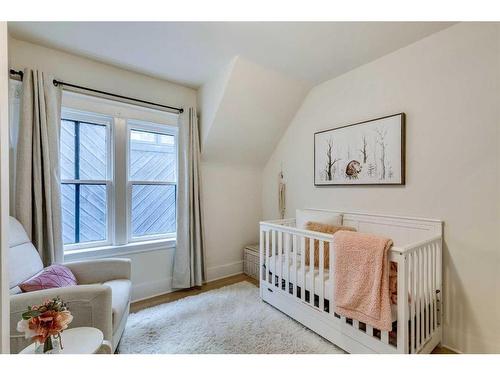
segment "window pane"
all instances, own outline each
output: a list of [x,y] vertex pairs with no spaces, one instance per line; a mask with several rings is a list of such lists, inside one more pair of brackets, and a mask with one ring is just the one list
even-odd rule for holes
[[159,135],[159,140],[161,144],[175,145],[175,140],[173,136],[167,135]]
[[100,241],[106,239],[106,219],[107,213],[106,190],[106,185],[80,185],[80,229],[79,238],[80,242]]
[[67,120],[61,120],[61,177],[63,180],[72,179],[103,180],[107,178],[107,161],[108,157],[107,152],[107,133],[106,126]]
[[71,184],[62,184],[61,188],[62,206],[62,221],[63,243],[66,244],[71,244],[75,243],[75,185]]
[[176,153],[175,140],[174,136],[135,130],[131,130],[130,135],[130,180],[149,181],[175,181],[176,177]]
[[62,198],[62,216],[63,238],[64,244],[71,244],[106,240],[107,228],[107,194],[105,185],[62,184],[61,192]]
[[61,123],[61,154],[60,158],[61,170],[61,177],[64,181],[64,179],[75,179],[75,124],[73,121],[69,121],[63,120]]
[[150,143],[155,142],[155,134],[151,133],[142,132],[136,131],[132,131],[131,134],[131,139],[138,142],[148,142]]
[[86,123],[79,123],[80,154],[79,165],[79,179],[96,180],[105,180],[107,176],[107,144],[106,127],[102,125],[98,125]]
[[132,185],[132,236],[135,237],[158,234],[174,233],[176,230],[176,185]]

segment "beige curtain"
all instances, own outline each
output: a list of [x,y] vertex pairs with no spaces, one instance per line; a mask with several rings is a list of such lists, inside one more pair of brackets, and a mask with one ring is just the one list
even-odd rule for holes
[[179,167],[178,176],[177,209],[177,244],[174,258],[173,279],[172,284],[174,288],[188,288],[194,286],[201,286],[205,277],[203,218],[200,179],[200,140],[197,116],[195,108],[190,108],[181,117],[178,146],[178,163]]
[[60,185],[59,153],[60,141],[61,88],[53,85],[53,78],[42,72],[36,70],[26,69],[23,76],[19,136],[17,148],[16,177],[16,191],[14,213],[17,219],[21,222],[41,256],[44,265],[63,262],[63,252],[61,218]]

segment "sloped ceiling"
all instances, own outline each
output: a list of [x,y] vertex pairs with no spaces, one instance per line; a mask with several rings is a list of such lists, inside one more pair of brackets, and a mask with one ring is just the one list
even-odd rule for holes
[[199,89],[198,104],[201,116],[202,158],[211,161],[261,166],[265,163],[299,107],[310,87],[344,73],[453,24],[441,22],[211,22],[9,22],[9,32],[15,37],[84,56],[156,77],[170,80]]
[[206,84],[200,89],[199,102],[201,114],[202,160],[215,162],[261,166],[265,164],[307,93],[310,86],[301,81],[290,78],[278,72],[263,67],[237,56],[220,74]]
[[80,55],[106,63],[196,88],[206,83],[209,79],[235,56],[242,56],[261,65],[277,70],[289,76],[316,84],[344,73],[453,24],[448,22],[8,22],[9,32],[13,37]]

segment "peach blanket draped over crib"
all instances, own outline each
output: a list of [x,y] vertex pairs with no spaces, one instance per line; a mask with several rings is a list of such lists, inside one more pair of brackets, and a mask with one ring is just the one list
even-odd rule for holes
[[[334,234],[341,230],[356,231],[356,229],[352,227],[331,225],[315,222],[306,222],[306,229],[323,233]],[[397,266],[395,262],[390,262],[389,285],[391,303],[395,305],[397,304]],[[306,266],[310,265],[311,250],[310,249],[310,241],[307,237],[305,240],[305,262]],[[319,267],[319,241],[314,239],[314,267]],[[324,268],[329,270],[329,259],[330,253],[329,244],[325,242],[324,249]]]
[[390,266],[388,260],[388,252],[392,244],[392,240],[371,234],[347,231],[338,231],[333,235],[334,253],[335,283],[334,292],[336,308],[336,312],[343,316],[361,321],[380,330],[391,331],[392,327],[391,312],[391,300],[389,282]]

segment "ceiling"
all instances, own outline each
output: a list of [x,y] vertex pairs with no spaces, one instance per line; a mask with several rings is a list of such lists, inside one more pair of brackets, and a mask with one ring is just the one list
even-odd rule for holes
[[[237,57],[227,69],[225,73],[214,82],[212,81],[202,87],[200,96],[202,139],[202,160],[243,165],[262,166],[266,163],[305,97],[309,90],[304,84],[283,74],[278,73],[274,70],[264,68],[259,64]],[[219,98],[214,102],[208,103],[203,98]],[[208,115],[213,111],[213,116]]]
[[192,87],[198,88],[223,69],[234,56],[239,56],[303,82],[310,86],[335,77],[452,25],[447,22],[266,22],[64,22],[9,22],[9,32],[14,37],[91,58],[106,63]]

